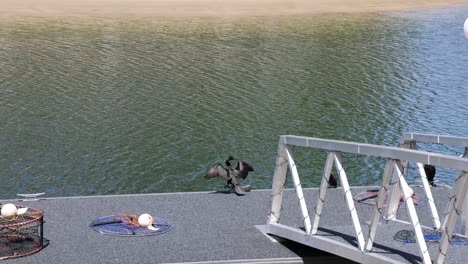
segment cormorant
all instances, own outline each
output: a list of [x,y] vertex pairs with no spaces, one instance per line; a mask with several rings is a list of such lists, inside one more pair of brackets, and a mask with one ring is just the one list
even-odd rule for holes
[[424,167],[425,173],[428,181],[431,187],[432,186],[436,186],[434,182],[435,174],[436,174],[436,170],[435,166],[427,164],[425,164]]
[[238,160],[237,166],[233,169],[230,161],[235,160],[231,155],[225,162],[224,166],[219,163],[215,164],[207,173],[204,178],[208,179],[217,177],[221,177],[226,180],[226,184],[225,188],[231,187],[230,188],[234,187],[235,192],[239,195],[244,195],[245,193],[239,181],[239,177],[244,180],[248,176],[248,172],[255,171],[253,167],[244,161]]
[[331,188],[337,188],[337,182],[336,178],[333,173],[330,173],[329,181],[328,181],[330,189]]

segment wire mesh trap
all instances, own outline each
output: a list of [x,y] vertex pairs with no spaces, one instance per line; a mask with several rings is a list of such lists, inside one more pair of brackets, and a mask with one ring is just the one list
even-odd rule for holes
[[172,229],[172,225],[163,219],[154,217],[154,221],[152,225],[154,228],[149,229],[149,228],[140,227],[138,223],[138,216],[131,214],[122,214],[116,215],[105,216],[97,219],[93,221],[89,226],[99,233],[110,235],[121,236],[149,236],[162,234],[167,232]]
[[[43,237],[43,212],[40,210],[32,208],[27,208],[27,212],[23,214],[10,217],[0,217],[0,260],[21,257],[33,254],[41,250],[45,245],[45,241]],[[18,206],[18,208],[24,208],[26,207]]]

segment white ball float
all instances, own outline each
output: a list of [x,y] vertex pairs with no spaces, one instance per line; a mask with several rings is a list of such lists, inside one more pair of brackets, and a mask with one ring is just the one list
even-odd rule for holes
[[138,219],[138,223],[141,227],[146,228],[147,228],[152,225],[153,221],[153,217],[150,215],[145,213],[145,214],[140,215]]
[[17,214],[17,208],[14,204],[8,203],[6,204],[4,204],[1,208],[1,216],[5,217],[9,217],[13,216]]

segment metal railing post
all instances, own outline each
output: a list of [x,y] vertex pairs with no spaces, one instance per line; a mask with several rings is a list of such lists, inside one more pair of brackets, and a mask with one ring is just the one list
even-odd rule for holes
[[434,228],[436,229],[440,229],[441,225],[440,219],[437,210],[435,203],[429,183],[424,169],[424,165],[421,163],[417,163],[418,170],[421,177],[421,181],[423,185],[428,202]]
[[[465,235],[466,236],[468,236],[468,195],[465,195],[465,198],[464,203],[462,209],[461,221],[462,223],[461,229],[462,227],[461,233]],[[464,153],[461,157],[468,158],[468,147],[465,147],[464,149]]]
[[271,209],[267,225],[268,224],[279,223],[282,206],[282,199],[284,187],[288,166],[288,160],[286,156],[286,145],[280,140],[278,146],[278,150],[276,160],[275,170],[273,179],[273,183],[271,195]]
[[[421,163],[417,163],[418,170],[421,180],[423,186],[424,192],[428,200],[429,208],[434,228],[439,229],[441,228],[441,224],[439,215],[437,210],[429,183],[427,179],[427,176],[424,169],[424,165]],[[405,134],[404,132],[401,141],[402,141],[400,147],[410,149],[417,149],[416,142],[418,141],[414,140],[409,140],[405,139]],[[436,142],[440,142],[440,138],[437,138]],[[426,139],[426,141],[431,141],[428,139]],[[433,138],[435,137],[428,137]]]
[[327,188],[328,188],[328,184],[334,160],[334,152],[328,152],[326,163],[323,174],[320,186],[319,195],[316,204],[314,212],[314,218],[311,233],[311,235],[315,235],[317,232],[321,214],[322,213],[322,209],[325,201],[324,201]]
[[383,216],[382,210],[384,206],[385,198],[387,194],[387,191],[389,187],[390,181],[393,175],[393,166],[394,160],[388,159],[385,167],[383,176],[383,180],[379,189],[377,201],[374,210],[373,214],[370,221],[369,228],[368,238],[366,242],[365,249],[367,251],[371,251],[379,222],[380,217]]
[[432,263],[424,237],[419,220],[414,204],[413,199],[413,191],[408,185],[404,177],[402,172],[403,168],[400,161],[398,160],[394,162],[394,170],[397,174],[399,179],[399,185],[400,185],[404,200],[406,204],[407,212],[411,220],[412,226],[413,224],[413,229],[415,233],[416,241],[419,247],[423,263],[428,264]]
[[436,258],[436,263],[440,264],[444,262],[447,252],[448,246],[454,230],[455,225],[457,220],[460,215],[459,214],[465,200],[466,194],[468,187],[468,172],[461,172],[455,183],[456,187],[454,196],[451,197],[448,207],[447,215],[445,215],[444,220],[445,224],[441,239],[439,243],[439,251]]
[[350,187],[347,178],[346,174],[342,166],[341,156],[339,152],[334,154],[335,165],[337,170],[339,174],[339,178],[344,192],[346,200],[352,219],[358,244],[359,249],[364,252],[364,238],[359,219],[353,199]]
[[294,185],[297,196],[298,197],[302,215],[303,219],[304,227],[307,234],[311,234],[311,222],[306,203],[304,195],[302,189],[298,173],[297,168],[292,155],[292,150],[290,146],[286,145],[286,153],[293,180]]

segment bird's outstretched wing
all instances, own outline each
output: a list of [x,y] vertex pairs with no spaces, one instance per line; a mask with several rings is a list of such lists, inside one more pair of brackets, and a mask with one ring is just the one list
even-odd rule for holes
[[210,169],[204,177],[204,178],[208,179],[217,177],[221,177],[227,180],[230,178],[228,172],[222,165],[218,163]]
[[248,172],[253,171],[254,171],[254,169],[251,165],[244,161],[238,161],[237,165],[235,170],[237,174],[237,176],[242,177],[240,178],[244,179],[248,176]]

